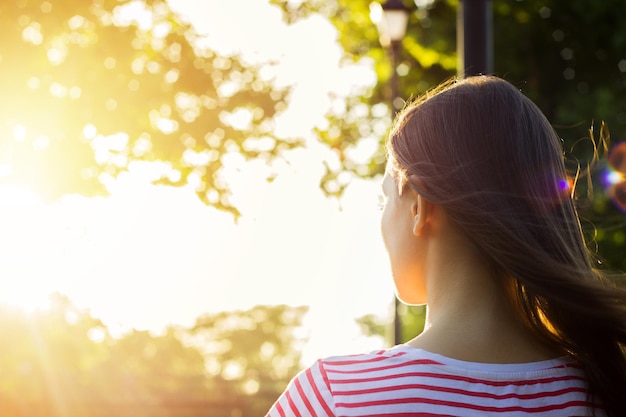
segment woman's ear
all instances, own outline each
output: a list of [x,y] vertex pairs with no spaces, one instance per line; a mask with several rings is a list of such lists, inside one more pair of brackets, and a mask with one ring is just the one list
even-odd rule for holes
[[432,213],[433,209],[432,203],[423,198],[421,195],[416,193],[416,195],[411,207],[412,211],[413,219],[413,234],[416,236],[420,236],[423,234],[431,220]]

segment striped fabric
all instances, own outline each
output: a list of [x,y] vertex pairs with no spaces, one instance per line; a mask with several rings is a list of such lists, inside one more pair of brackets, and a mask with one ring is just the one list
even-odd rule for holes
[[[483,364],[456,360],[406,346],[397,346],[392,349],[361,355],[333,357],[319,361],[296,376],[268,413],[267,417],[307,416],[368,417],[406,417],[411,416],[434,417],[503,415],[515,417],[593,416],[591,405],[587,400],[586,384],[582,371],[572,362],[562,359],[523,364]],[[603,411],[596,409],[596,417],[604,416]]]

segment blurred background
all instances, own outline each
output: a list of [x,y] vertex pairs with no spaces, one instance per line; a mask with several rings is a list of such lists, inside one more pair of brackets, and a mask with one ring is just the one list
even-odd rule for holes
[[[423,0],[375,3],[363,0],[83,0],[3,0],[0,11],[0,416],[262,416],[296,373],[319,357],[380,349],[393,344],[393,286],[379,232],[379,194],[385,159],[383,144],[394,113],[409,99],[457,74],[457,0]],[[494,0],[488,3],[492,15],[493,72],[514,84],[540,106],[561,137],[573,180],[579,172],[576,198],[590,247],[600,268],[626,269],[626,26],[619,24],[626,9],[624,1]],[[398,40],[387,39],[380,22],[389,3],[401,4],[407,20]],[[409,340],[422,330],[425,308],[400,306],[401,338]]]

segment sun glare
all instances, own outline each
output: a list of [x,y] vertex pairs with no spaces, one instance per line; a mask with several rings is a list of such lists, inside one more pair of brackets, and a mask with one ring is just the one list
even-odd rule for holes
[[[336,338],[344,330],[325,329],[331,319],[342,329],[364,311],[386,311],[387,300],[378,305],[380,292],[392,293],[387,279],[368,282],[371,294],[362,294],[348,307],[337,301],[328,309],[328,296],[362,284],[363,275],[385,276],[384,261],[380,270],[359,272],[349,259],[362,259],[378,235],[375,205],[368,211],[346,197],[341,213],[334,202],[325,198],[318,186],[324,163],[334,164],[334,155],[314,144],[268,166],[262,159],[247,164],[237,152],[228,152],[221,157],[225,167],[219,179],[230,185],[234,205],[241,209],[242,217],[236,226],[228,215],[202,205],[193,189],[195,176],[188,179],[190,186],[184,189],[146,185],[165,174],[172,182],[180,181],[181,173],[169,163],[128,162],[124,150],[131,145],[131,155],[140,159],[152,150],[149,136],[131,139],[125,132],[106,136],[107,127],[94,124],[74,125],[91,146],[97,163],[127,166],[128,172],[115,177],[105,172],[99,178],[111,195],[104,197],[65,196],[51,203],[17,184],[0,186],[0,303],[31,312],[48,309],[52,292],[60,292],[107,323],[107,327],[155,329],[168,323],[188,323],[207,310],[232,310],[256,304],[294,303],[319,306],[319,341],[307,354],[314,358],[327,340]],[[326,121],[325,114],[332,103],[328,93],[333,90],[339,110],[345,103],[340,99],[358,88],[374,84],[375,72],[366,65],[340,65],[341,55],[334,27],[318,15],[287,26],[279,9],[266,1],[249,2],[250,13],[240,13],[245,0],[235,2],[172,0],[205,37],[216,54],[242,53],[242,62],[256,64],[276,62],[260,72],[262,80],[293,87],[288,108],[276,118],[274,132],[277,137],[310,137],[309,132]],[[55,136],[40,133],[42,125],[51,131],[70,121],[34,105],[32,114],[41,114],[37,126],[17,120],[7,127],[11,145],[39,151],[53,148]],[[172,117],[177,108],[186,122],[195,120],[200,103],[190,94],[178,93],[175,106],[156,108],[148,116],[153,127],[166,134],[182,129]],[[152,27],[160,16],[153,16],[142,1],[130,1],[113,16],[117,25],[137,24],[160,39],[172,29],[166,24]],[[85,90],[71,84],[47,83],[43,78],[31,77],[26,85],[34,91],[47,86],[45,93],[60,100],[84,98]],[[245,106],[222,116],[224,124],[236,129],[248,129],[259,117]],[[0,162],[0,179],[24,181],[16,167],[36,167],[31,160]],[[377,141],[367,138],[348,152],[355,161],[366,161],[377,148]],[[188,151],[183,162],[203,166],[219,157],[218,151]],[[249,138],[242,146],[248,151],[266,152],[275,146],[274,139],[262,136]],[[56,42],[47,49],[47,59],[53,64],[63,63],[69,50]],[[217,128],[205,139],[209,147],[219,148],[225,139],[224,129]],[[242,85],[225,81],[219,88],[221,97],[235,94]],[[138,58],[131,66],[136,73],[159,71]],[[23,34],[33,44],[41,41],[37,26],[33,26]],[[112,56],[104,60],[105,69],[114,70],[122,63]],[[180,75],[176,69],[165,73],[165,82],[174,84]],[[104,103],[104,108],[113,112],[120,104],[113,97]],[[79,28],[86,23],[78,16],[69,20],[69,28]],[[214,204],[221,198],[216,190],[208,190],[207,199]],[[358,185],[350,184],[355,201],[362,200]],[[235,378],[240,371],[234,363],[226,372]],[[254,380],[244,388],[251,393],[259,390]],[[104,334],[95,332],[88,337],[100,341]],[[137,80],[128,85],[133,92],[139,88]],[[272,183],[262,179],[272,175]]]
[[26,137],[26,130],[25,126],[21,125],[16,125],[13,130],[13,136],[16,141],[23,141]]
[[28,313],[39,311],[46,310],[50,307],[50,303],[49,294],[43,294],[32,291],[32,288],[19,288],[7,290],[7,288],[3,286],[0,296],[0,304],[13,307]]
[[25,188],[13,185],[4,184],[0,186],[0,210],[9,206],[18,206],[29,205],[37,203],[39,200],[36,195],[29,190]]
[[[46,308],[49,304],[48,293],[44,290],[33,285],[33,281],[20,279],[20,266],[15,259],[7,259],[2,262],[2,270],[0,280],[0,303],[17,307],[25,311],[33,311]],[[0,212],[5,219],[15,219],[23,214],[25,208],[34,206],[40,202],[37,196],[29,190],[17,185],[0,185]],[[6,247],[10,250],[18,237],[10,230],[3,229],[4,234],[0,238],[0,259],[7,255]]]

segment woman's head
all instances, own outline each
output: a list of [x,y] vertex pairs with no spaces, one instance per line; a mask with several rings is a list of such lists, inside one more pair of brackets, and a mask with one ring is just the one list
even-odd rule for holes
[[496,77],[480,76],[448,84],[409,105],[399,116],[388,142],[389,165],[402,187],[410,187],[427,200],[444,208],[447,214],[465,233],[472,243],[506,275],[522,279],[531,270],[524,270],[529,260],[520,258],[534,254],[568,263],[573,257],[586,260],[586,251],[571,198],[571,190],[564,166],[561,143],[548,121],[534,104],[509,83]]

